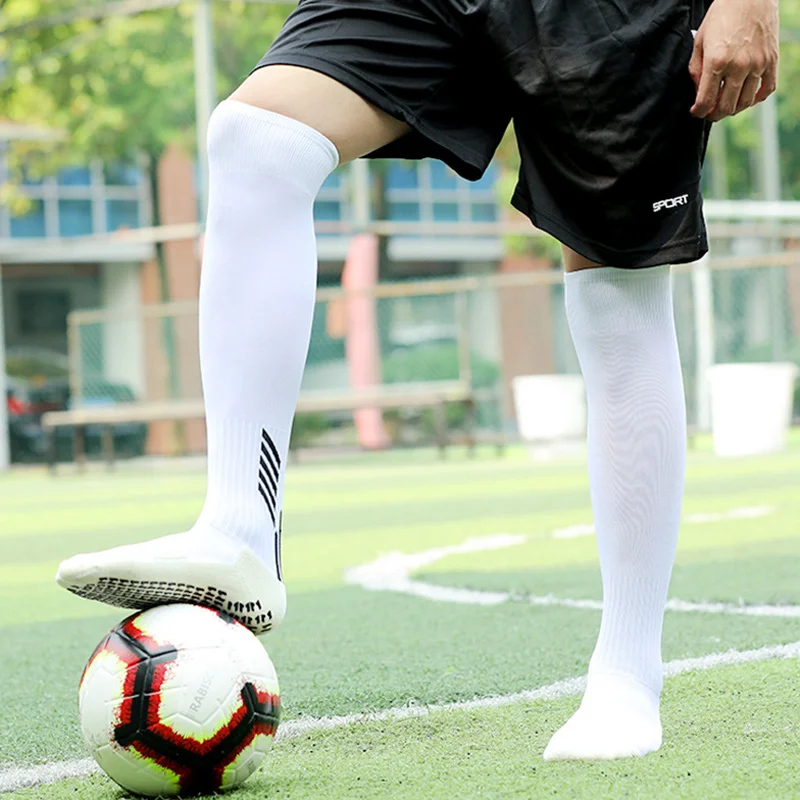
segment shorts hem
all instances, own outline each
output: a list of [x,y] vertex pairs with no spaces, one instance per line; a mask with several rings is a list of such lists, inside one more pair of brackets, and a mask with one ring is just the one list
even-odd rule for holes
[[[401,158],[408,157],[417,159],[425,157],[439,158],[462,177],[470,181],[478,180],[489,166],[489,161],[478,153],[465,146],[456,139],[428,126],[414,114],[387,94],[378,86],[339,64],[319,57],[300,54],[274,55],[267,53],[250,73],[268,65],[286,65],[306,68],[328,76],[360,95],[364,99],[389,115],[405,123],[430,146],[431,151],[404,157],[401,143],[404,136],[387,146],[395,150],[390,156]],[[365,157],[383,157],[378,150]]]
[[562,243],[581,255],[602,265],[626,269],[632,269],[693,262],[698,260],[709,251],[706,236],[702,234],[658,247],[632,250],[620,250],[608,247],[596,242],[588,242],[561,220],[543,212],[537,212],[526,198],[516,194],[512,197],[511,204],[529,218],[536,227],[552,235]]

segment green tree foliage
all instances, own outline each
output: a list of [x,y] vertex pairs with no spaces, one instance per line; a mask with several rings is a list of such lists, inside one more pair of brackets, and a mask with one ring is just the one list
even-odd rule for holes
[[[167,145],[178,143],[191,153],[195,140],[195,113],[193,39],[193,2],[126,16],[115,15],[121,4],[108,3],[108,15],[86,19],[87,5],[71,0],[0,0],[0,117],[53,129],[61,135],[48,145],[15,143],[11,151],[12,172],[18,181],[24,172],[44,174],[68,163],[85,163],[98,157],[108,162],[131,161],[145,155],[153,204],[153,223],[159,224],[157,165]],[[288,13],[290,7],[219,0],[213,5],[218,97],[225,97],[247,74],[272,41]],[[178,395],[175,335],[171,319],[164,322],[164,345],[171,367],[173,396]],[[155,244],[162,300],[170,300],[163,244]],[[15,197],[8,187],[0,187],[0,198],[7,202]],[[57,14],[67,21],[51,24]]]
[[[800,4],[795,0],[780,0],[782,37],[780,57],[779,85],[777,95],[781,153],[781,171],[782,193],[784,200],[800,199],[800,98],[795,88],[800,80]],[[724,129],[727,147],[727,184],[729,188],[728,196],[732,199],[760,199],[760,155],[759,110],[755,108],[717,124]]]
[[[15,28],[21,24],[82,7],[73,0],[5,0],[0,11],[0,62],[5,62],[5,74],[0,82],[0,116],[28,123],[36,123],[65,133],[58,145],[45,149],[29,146],[17,148],[17,163],[40,157],[34,168],[43,172],[57,163],[86,161],[98,157],[111,161],[125,160],[143,152],[155,163],[169,143],[180,142],[189,152],[194,148],[193,3],[126,16],[110,16],[95,20],[77,20],[62,24]],[[246,75],[270,44],[286,17],[290,7],[225,0],[214,5],[218,95],[224,98]]]

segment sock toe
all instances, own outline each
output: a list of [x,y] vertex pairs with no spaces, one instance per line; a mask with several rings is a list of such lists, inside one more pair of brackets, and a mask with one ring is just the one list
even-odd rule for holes
[[662,736],[658,694],[634,679],[615,675],[596,675],[591,678],[580,707],[564,726],[555,733],[546,748],[543,756],[545,760],[606,760],[642,756],[661,747]]

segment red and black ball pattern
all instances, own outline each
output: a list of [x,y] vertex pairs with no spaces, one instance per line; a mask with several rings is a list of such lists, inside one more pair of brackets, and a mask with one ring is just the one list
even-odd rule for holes
[[[251,681],[244,681],[239,690],[238,705],[232,708],[224,723],[208,738],[194,738],[178,732],[162,718],[162,688],[179,653],[178,646],[157,641],[136,625],[138,613],[121,622],[101,642],[86,666],[81,681],[81,686],[99,654],[113,654],[124,667],[122,699],[114,719],[113,738],[116,745],[136,752],[141,758],[165,768],[178,777],[181,796],[213,792],[223,788],[223,778],[226,768],[261,734],[272,738],[277,730],[280,713],[280,698],[278,692],[272,693],[259,688]],[[231,617],[217,610],[203,609],[217,616],[228,625],[243,627]]]

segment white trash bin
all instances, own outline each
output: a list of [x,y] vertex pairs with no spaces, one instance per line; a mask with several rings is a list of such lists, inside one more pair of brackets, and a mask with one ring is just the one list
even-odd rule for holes
[[743,364],[718,364],[711,367],[710,380],[713,445],[718,456],[729,457],[763,454],[778,452],[785,447],[791,421],[794,386],[799,370],[793,363],[747,363]]
[[512,381],[512,388],[519,434],[528,447],[529,453],[535,460],[561,455],[573,454],[581,451],[584,445],[586,430],[586,403],[584,382],[580,375],[531,375],[515,377]]

